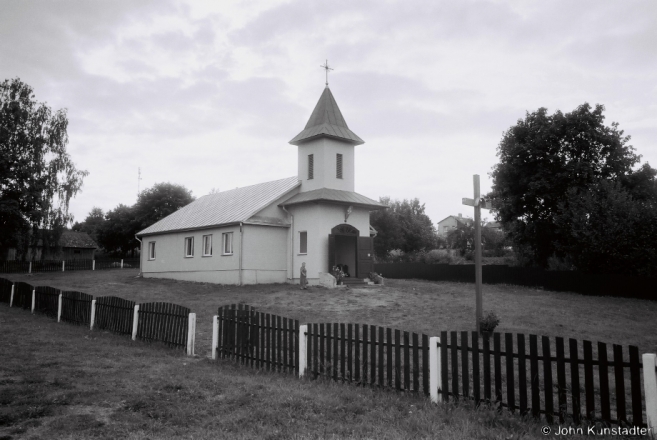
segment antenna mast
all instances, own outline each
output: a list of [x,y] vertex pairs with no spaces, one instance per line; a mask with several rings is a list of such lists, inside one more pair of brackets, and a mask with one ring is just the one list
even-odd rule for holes
[[140,181],[142,180],[141,175],[141,170],[139,166],[138,168],[138,185],[137,198],[139,197],[140,191]]

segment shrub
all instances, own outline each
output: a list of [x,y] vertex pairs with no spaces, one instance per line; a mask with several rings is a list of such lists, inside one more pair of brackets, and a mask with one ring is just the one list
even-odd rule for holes
[[487,333],[493,333],[496,328],[500,322],[499,318],[494,312],[490,311],[483,316],[480,322],[480,332],[484,334]]

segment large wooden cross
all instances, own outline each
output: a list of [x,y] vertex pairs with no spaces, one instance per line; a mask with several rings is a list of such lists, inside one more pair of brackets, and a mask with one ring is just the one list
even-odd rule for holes
[[475,248],[475,254],[476,308],[476,331],[480,332],[480,324],[482,317],[483,300],[482,299],[482,261],[481,238],[481,209],[491,209],[493,204],[482,199],[480,195],[480,175],[473,175],[474,193],[474,199],[466,198],[462,198],[462,205],[474,206]]

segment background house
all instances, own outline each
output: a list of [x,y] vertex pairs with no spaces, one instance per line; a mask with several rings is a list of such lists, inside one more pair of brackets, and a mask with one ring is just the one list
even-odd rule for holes
[[[74,260],[83,259],[87,260],[94,259],[95,252],[98,247],[95,241],[85,232],[80,232],[65,230],[60,237],[56,248],[52,249],[44,249],[40,239],[35,251],[31,246],[27,251],[26,260]],[[17,250],[13,248],[9,248],[3,256],[5,260],[16,260],[17,256]]]
[[450,231],[455,230],[459,223],[464,224],[472,224],[473,220],[472,218],[464,217],[459,212],[458,216],[451,215],[437,223],[437,233],[442,237],[446,237]]

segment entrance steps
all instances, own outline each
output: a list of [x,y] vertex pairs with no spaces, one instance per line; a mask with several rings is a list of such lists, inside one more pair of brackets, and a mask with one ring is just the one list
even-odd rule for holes
[[369,284],[362,279],[357,278],[353,278],[347,277],[349,278],[343,278],[342,281],[343,284],[349,286],[366,286]]

